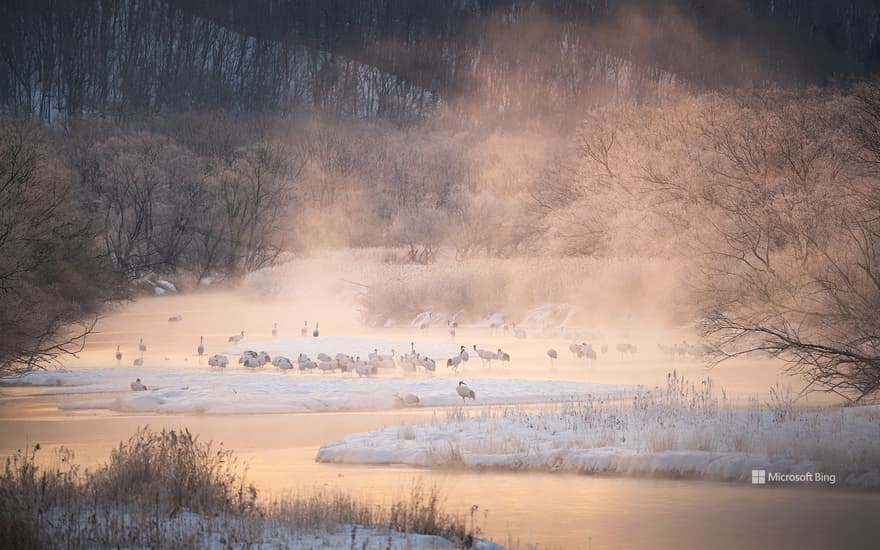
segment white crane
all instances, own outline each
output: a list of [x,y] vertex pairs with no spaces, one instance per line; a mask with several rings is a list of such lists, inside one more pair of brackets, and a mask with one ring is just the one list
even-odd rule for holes
[[272,363],[274,366],[283,370],[289,370],[293,368],[291,361],[287,358],[283,356],[277,356],[272,359]]
[[318,370],[325,372],[330,372],[334,371],[338,368],[340,368],[340,363],[335,360],[331,359],[327,361],[322,360],[318,362],[317,366]]
[[475,392],[471,389],[462,381],[460,381],[458,386],[457,386],[456,390],[459,396],[462,398],[464,404],[466,398],[471,398],[469,399],[475,400]]
[[145,352],[147,348],[143,341],[143,338],[140,338],[138,346],[138,348],[142,356]]
[[318,368],[318,364],[310,359],[306,354],[300,353],[297,360],[298,364],[299,371],[311,370],[317,368]]
[[419,405],[420,401],[419,397],[413,394],[409,393],[401,396],[397,393],[392,394],[398,407],[413,406]]
[[462,360],[461,354],[458,354],[448,359],[447,360],[446,366],[456,372],[461,364]]
[[468,361],[469,357],[464,345],[462,345],[459,354],[452,357],[447,360],[447,367],[453,369],[456,373],[458,369],[462,362]]
[[122,358],[122,354],[120,350],[120,346],[118,344],[117,346],[117,350],[115,356],[116,359],[118,364],[121,362]]
[[258,357],[248,356],[243,358],[240,362],[246,367],[251,368],[257,368],[262,366],[266,363]]
[[299,370],[312,370],[318,368],[318,364],[311,360],[312,359],[308,359],[304,361],[297,361],[297,365],[299,366]]
[[337,353],[335,357],[335,362],[344,372],[348,372],[352,370],[354,362],[354,358],[346,354],[342,353]]
[[622,355],[628,354],[634,356],[637,350],[636,346],[632,344],[626,343],[619,343],[616,347],[617,351]]
[[425,368],[426,372],[436,372],[436,364],[434,360],[429,358],[425,356],[426,357],[418,357],[420,365]]
[[277,327],[277,322],[274,322],[272,332],[272,337],[277,337],[278,332]]
[[262,364],[267,364],[271,362],[271,357],[267,352],[263,351],[261,351],[257,356],[258,361],[262,361]]
[[597,358],[596,353],[592,345],[585,342],[580,344],[572,344],[575,350],[576,357],[580,359],[587,358],[594,360]]
[[367,377],[376,375],[378,372],[376,367],[364,361],[358,356],[355,361],[354,366],[355,371],[359,377]]
[[209,366],[213,367],[224,368],[228,365],[228,358],[222,355],[216,354],[209,358],[208,362]]
[[557,351],[553,348],[551,348],[547,350],[547,354],[551,361],[551,366],[553,366],[558,357]]
[[313,337],[319,337],[320,333],[319,332],[319,325],[316,321],[315,327],[313,333]]
[[474,345],[473,348],[482,361],[484,365],[487,363],[491,366],[491,362],[493,359],[497,359],[497,355],[493,352],[483,349],[478,349],[476,345]]
[[137,378],[136,381],[132,382],[130,385],[132,391],[146,391],[147,387],[142,383],[140,378]]
[[228,342],[233,343],[238,343],[244,338],[245,334],[246,333],[242,330],[239,334],[230,336],[228,339]]
[[251,359],[256,359],[258,353],[252,350],[246,350],[242,352],[242,353],[238,361],[239,364],[243,364],[246,360]]
[[318,368],[318,364],[310,359],[306,359],[305,361],[298,361],[298,367],[300,371],[311,370]]
[[306,336],[307,336],[309,331],[308,328],[308,324],[307,320],[306,320],[302,329],[301,330],[301,336],[305,337]]

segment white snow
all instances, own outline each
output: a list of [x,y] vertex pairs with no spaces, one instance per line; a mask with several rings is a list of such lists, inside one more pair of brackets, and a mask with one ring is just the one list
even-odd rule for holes
[[831,411],[784,414],[759,408],[709,407],[684,403],[670,403],[650,397],[634,404],[593,400],[566,404],[542,411],[517,407],[448,412],[446,420],[416,425],[411,424],[347,436],[320,448],[317,461],[332,462],[478,468],[527,469],[630,475],[653,475],[749,482],[754,468],[784,474],[823,473],[836,475],[836,483],[856,487],[880,488],[880,407],[864,407]]
[[[63,371],[39,371],[20,377],[3,379],[4,383],[54,386],[45,390],[49,394],[104,394],[97,398],[64,403],[63,410],[102,409],[119,412],[205,414],[255,413],[287,413],[321,411],[393,409],[399,405],[393,394],[418,396],[421,407],[456,405],[462,402],[455,389],[460,378],[400,376],[396,370],[381,371],[378,377],[360,378],[355,375],[324,375],[316,373],[301,374],[296,370],[286,372],[269,365],[255,369],[240,367],[234,357],[227,369],[213,369],[204,364],[186,369],[114,367],[110,368],[81,368]],[[626,386],[559,381],[466,378],[467,382],[477,395],[476,404],[500,404],[550,402],[584,398],[589,394],[596,396],[622,393]],[[129,384],[136,378],[140,378],[149,390],[140,392],[130,392]]]
[[177,292],[177,288],[176,287],[172,282],[165,280],[159,280],[158,279],[157,284],[165,289],[173,292]]
[[[77,539],[106,542],[109,538],[117,541],[119,526],[135,527],[128,535],[129,548],[139,548],[148,541],[151,546],[174,548],[192,547],[219,550],[232,547],[271,550],[282,548],[292,550],[309,550],[317,548],[355,548],[369,550],[408,550],[453,549],[462,547],[447,539],[439,536],[399,531],[383,527],[346,524],[322,526],[311,529],[290,526],[282,520],[238,516],[226,513],[211,516],[185,511],[169,516],[163,514],[155,518],[142,513],[132,514],[124,509],[101,509],[96,511],[80,512],[52,508],[47,514],[52,520],[43,524],[53,539],[65,539],[69,534],[66,530],[75,525]],[[504,550],[503,546],[485,539],[473,538],[474,550]],[[157,531],[151,532],[145,527],[148,522]]]

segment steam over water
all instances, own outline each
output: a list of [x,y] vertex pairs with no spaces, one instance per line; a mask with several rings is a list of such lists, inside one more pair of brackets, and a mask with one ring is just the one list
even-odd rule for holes
[[[474,516],[486,536],[503,543],[534,542],[550,548],[695,548],[709,540],[715,548],[769,547],[785,548],[869,547],[864,529],[880,498],[872,492],[794,487],[756,488],[748,485],[700,481],[497,471],[417,470],[408,467],[318,464],[314,459],[319,446],[357,432],[408,423],[430,422],[446,414],[444,406],[410,410],[290,414],[162,415],[60,409],[64,404],[107,395],[46,394],[46,388],[4,387],[0,401],[0,453],[38,442],[47,450],[63,445],[74,450],[77,461],[90,468],[102,463],[119,441],[127,439],[138,426],[191,430],[203,440],[221,441],[249,463],[248,477],[267,495],[317,488],[343,489],[383,504],[405,493],[415,481],[438,485],[450,510],[467,511],[476,504]],[[711,376],[733,402],[745,403],[750,396],[765,401],[769,387],[780,380],[775,363],[759,358],[731,362],[708,372],[703,362],[692,358],[668,359],[656,344],[696,340],[687,327],[656,326],[630,318],[627,326],[595,326],[579,329],[597,347],[606,342],[611,349],[595,361],[574,358],[567,348],[569,341],[552,326],[529,326],[530,336],[519,340],[509,331],[462,323],[452,339],[445,322],[420,330],[403,320],[391,327],[365,327],[358,306],[357,287],[345,281],[359,276],[368,283],[363,271],[328,277],[329,268],[314,260],[285,267],[248,282],[241,291],[213,290],[137,300],[104,317],[80,358],[66,366],[71,370],[116,367],[115,348],[120,344],[126,369],[139,354],[137,344],[141,337],[147,345],[144,366],[129,368],[149,386],[163,385],[154,374],[168,368],[209,375],[207,364],[195,354],[200,335],[205,337],[207,354],[230,352],[234,370],[237,347],[226,340],[245,329],[244,342],[271,341],[273,324],[278,323],[278,339],[291,339],[289,355],[296,357],[302,322],[320,322],[322,338],[329,342],[351,337],[472,347],[502,348],[513,357],[508,366],[483,367],[473,360],[464,373],[448,373],[442,356],[435,377],[448,381],[450,393],[460,378],[560,380],[663,387],[670,370],[696,381]],[[636,356],[620,355],[614,346],[624,341],[638,346]],[[550,346],[558,350],[559,359],[552,365],[546,351]],[[275,372],[251,372],[249,377],[276,376]],[[302,345],[315,346],[315,339],[308,335]],[[314,280],[315,286],[300,287],[301,280]],[[184,320],[170,323],[167,318],[180,314]]]

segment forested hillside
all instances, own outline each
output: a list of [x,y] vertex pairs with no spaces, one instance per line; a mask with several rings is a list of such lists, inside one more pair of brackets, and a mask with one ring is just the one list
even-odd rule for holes
[[747,0],[653,2],[645,0],[566,0],[398,1],[257,0],[253,2],[178,0],[96,0],[81,2],[12,0],[0,8],[0,103],[10,111],[35,115],[48,120],[93,113],[120,114],[147,111],[226,109],[235,111],[316,109],[344,116],[374,116],[406,124],[422,119],[437,105],[456,105],[469,117],[488,111],[511,116],[560,116],[571,108],[595,105],[619,96],[648,100],[661,96],[670,82],[702,90],[769,82],[826,84],[829,78],[870,75],[880,61],[879,7],[869,0],[821,0],[805,1]]

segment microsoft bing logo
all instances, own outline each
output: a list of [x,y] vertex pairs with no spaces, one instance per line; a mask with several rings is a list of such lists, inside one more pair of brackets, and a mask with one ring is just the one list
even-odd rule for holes
[[766,484],[766,470],[752,470],[752,476],[751,478],[752,484]]

